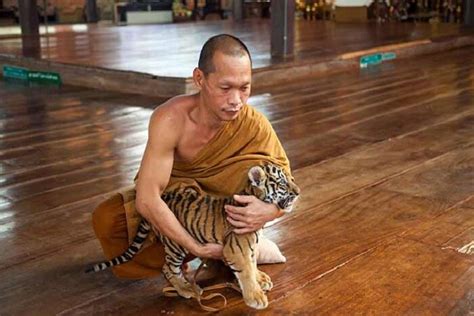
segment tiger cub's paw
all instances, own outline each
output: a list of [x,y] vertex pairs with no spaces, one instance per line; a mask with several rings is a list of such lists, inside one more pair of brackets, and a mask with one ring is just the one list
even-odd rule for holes
[[203,290],[197,285],[194,287],[186,280],[182,274],[173,274],[170,268],[166,265],[163,265],[163,271],[164,275],[174,288],[178,294],[182,297],[186,298],[190,298],[195,297],[202,294]]
[[259,288],[258,288],[251,292],[250,293],[246,293],[243,295],[244,301],[248,306],[253,308],[256,309],[265,309],[268,305],[268,301],[267,297],[263,291]]
[[263,291],[269,291],[273,288],[273,284],[270,277],[264,272],[260,271],[259,271],[257,273],[257,281]]
[[195,291],[192,286],[188,283],[189,286],[178,287],[178,289],[176,286],[174,287],[180,296],[185,297],[183,298],[188,298],[200,296],[202,295],[202,290],[198,285]]
[[178,284],[173,284],[173,286],[180,296],[186,298],[194,298],[194,297],[202,295],[203,291],[197,284],[195,290],[192,285],[188,282],[185,282],[181,283],[181,282]]

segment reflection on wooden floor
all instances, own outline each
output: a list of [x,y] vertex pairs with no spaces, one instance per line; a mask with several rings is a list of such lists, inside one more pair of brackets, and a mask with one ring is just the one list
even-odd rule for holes
[[[108,68],[112,69],[134,71],[169,77],[190,77],[197,62],[202,44],[211,36],[221,33],[228,33],[238,36],[248,45],[253,57],[255,69],[282,62],[270,58],[270,21],[266,19],[249,20],[239,23],[228,21],[205,21],[197,23],[189,23],[162,25],[150,25],[119,27],[88,25],[58,26],[49,28],[51,36],[41,38],[42,51],[40,57],[51,61]],[[358,51],[384,45],[447,36],[453,36],[466,33],[472,34],[472,29],[465,30],[457,25],[449,24],[432,25],[428,24],[400,23],[375,24],[363,23],[354,24],[299,20],[295,26],[295,61],[308,60],[326,60],[343,53]],[[21,37],[0,37],[0,54],[10,54],[21,55],[23,51]]]
[[[474,240],[474,48],[470,48],[401,62],[385,63],[377,68],[325,78],[317,78],[254,92],[250,102],[269,117],[290,157],[296,178],[303,193],[298,209],[267,229],[266,234],[280,245],[288,259],[286,264],[262,267],[274,279],[275,289],[269,293],[270,307],[261,314],[304,315],[329,314],[420,315],[465,315],[473,308],[474,256],[457,251]],[[27,88],[0,82],[0,240],[3,246],[0,261],[0,314],[131,314],[196,313],[200,311],[195,301],[162,297],[163,278],[133,282],[117,280],[108,272],[84,276],[82,267],[103,257],[91,227],[91,212],[94,206],[116,190],[131,183],[145,145],[147,121],[152,108],[162,100],[69,87],[56,89]],[[233,292],[226,292],[230,305],[223,314],[238,315],[251,312]]]

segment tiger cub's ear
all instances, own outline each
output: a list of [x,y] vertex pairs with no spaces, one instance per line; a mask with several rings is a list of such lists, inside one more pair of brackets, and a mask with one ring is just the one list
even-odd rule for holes
[[264,182],[266,179],[266,175],[263,169],[259,166],[255,166],[251,168],[248,173],[248,176],[251,182],[252,186],[259,187],[263,187],[264,183]]

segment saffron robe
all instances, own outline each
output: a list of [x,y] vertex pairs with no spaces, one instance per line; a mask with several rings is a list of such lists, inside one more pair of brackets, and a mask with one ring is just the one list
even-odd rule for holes
[[[175,161],[166,191],[175,189],[180,186],[192,186],[200,192],[217,196],[230,196],[241,191],[248,182],[248,171],[252,166],[270,163],[280,166],[286,171],[287,175],[291,177],[289,161],[283,148],[270,123],[265,116],[247,104],[235,120],[226,122],[206,146],[200,150],[194,159],[188,162]],[[115,196],[116,201],[121,199],[124,205],[116,212],[121,214],[119,219],[123,222],[123,212],[125,213],[128,241],[129,245],[136,233],[141,218],[135,207],[135,190],[133,186],[118,193],[120,197]],[[110,243],[107,244],[100,239],[100,225],[93,225],[107,257],[111,258],[118,255],[128,247],[123,239],[112,251]],[[127,263],[122,267],[115,267],[114,272],[117,276],[134,278],[141,273],[134,273],[125,269],[132,264]],[[149,261],[150,256],[156,256],[156,241],[153,234],[150,235],[147,245],[154,245],[155,253],[148,255],[142,255],[144,261]],[[163,258],[161,261],[151,265],[147,262],[151,269],[162,265]],[[94,213],[100,213],[100,205]],[[144,277],[148,276],[147,272],[143,272]],[[141,252],[151,252],[146,249]],[[105,202],[102,208],[106,208]],[[159,253],[163,254],[162,248]],[[138,261],[134,259],[136,265]]]

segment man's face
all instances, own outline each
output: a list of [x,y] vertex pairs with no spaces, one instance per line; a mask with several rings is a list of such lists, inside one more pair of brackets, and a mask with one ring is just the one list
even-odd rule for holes
[[202,77],[201,92],[205,105],[219,120],[228,121],[235,119],[249,98],[251,87],[251,64],[248,55],[238,56],[232,56],[226,55],[218,51],[213,55],[213,64],[216,70],[208,75]]

